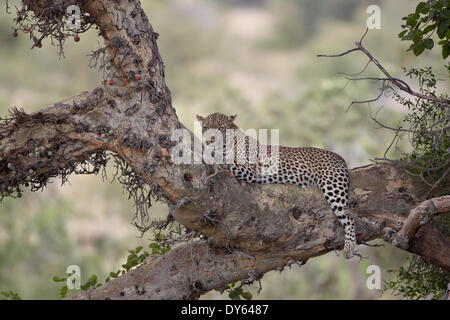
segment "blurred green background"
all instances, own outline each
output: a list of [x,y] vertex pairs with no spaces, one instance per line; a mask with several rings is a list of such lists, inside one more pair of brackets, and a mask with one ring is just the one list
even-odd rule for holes
[[[342,58],[316,58],[319,53],[336,53],[351,47],[364,33],[367,5],[378,4],[381,8],[382,30],[369,31],[365,44],[393,75],[402,76],[401,66],[416,67],[439,64],[439,60],[429,52],[418,59],[405,51],[408,45],[397,38],[402,17],[412,11],[418,1],[304,0],[154,0],[141,1],[159,38],[159,47],[166,66],[167,83],[172,93],[174,105],[182,122],[191,129],[196,115],[218,111],[229,114],[238,114],[237,123],[243,128],[279,128],[281,143],[293,146],[308,145],[326,148],[341,154],[353,167],[370,163],[369,159],[382,156],[393,135],[376,127],[369,119],[370,112],[367,105],[355,105],[346,113],[350,101],[374,97],[377,93],[375,84],[361,81],[349,84],[339,72],[355,73],[364,66],[366,59],[358,54]],[[126,199],[119,184],[106,182],[95,176],[74,176],[63,188],[57,180],[41,193],[28,193],[20,200],[6,199],[0,206],[0,291],[12,290],[29,299],[59,299],[59,285],[52,281],[53,275],[63,275],[68,265],[80,265],[83,282],[92,274],[97,274],[102,281],[110,271],[117,270],[127,257],[127,249],[149,244],[149,235],[139,239],[140,233],[131,224],[134,211],[132,203]],[[22,34],[13,39],[13,17],[0,10],[0,113],[6,117],[9,108],[16,106],[31,112],[83,91],[92,89],[101,84],[102,76],[98,70],[88,68],[90,51],[102,45],[94,30],[81,35],[81,42],[66,41],[65,59],[58,57],[57,50],[45,41],[42,49],[29,50],[33,44]],[[349,261],[332,253],[312,260],[300,269],[293,267],[282,272],[270,272],[262,280],[263,289],[255,299],[393,299],[392,293],[366,289],[367,265],[376,264],[381,267],[383,281],[390,278],[388,270],[406,263],[407,255],[392,247],[361,249],[370,259],[360,262],[356,259]],[[397,124],[402,109],[386,97],[372,107],[372,112],[384,104],[380,119],[390,124]],[[152,207],[153,217],[164,217],[168,212],[162,204]],[[398,156],[408,148],[406,144],[394,150],[392,156]],[[202,298],[210,299],[222,298],[218,292],[210,292]],[[375,75],[375,69],[369,68],[367,75]]]

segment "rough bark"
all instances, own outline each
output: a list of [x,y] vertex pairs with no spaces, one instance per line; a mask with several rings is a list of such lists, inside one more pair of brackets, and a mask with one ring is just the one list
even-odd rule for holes
[[[103,86],[29,115],[16,111],[12,119],[0,125],[1,145],[0,190],[3,196],[13,195],[17,187],[28,183],[37,187],[56,176],[72,172],[76,165],[92,160],[92,155],[110,151],[127,163],[142,182],[148,184],[153,193],[167,200],[172,217],[187,228],[205,236],[208,240],[197,240],[177,247],[163,256],[153,256],[143,265],[97,289],[78,294],[73,299],[175,299],[196,298],[206,291],[223,287],[227,283],[245,279],[255,280],[265,272],[340,249],[343,244],[343,231],[318,191],[285,185],[252,185],[239,182],[221,173],[206,181],[213,172],[210,165],[175,165],[167,155],[175,145],[170,136],[176,128],[183,128],[171,104],[170,93],[165,84],[163,66],[156,43],[156,37],[138,1],[115,1],[97,0],[79,2],[83,10],[93,18],[103,37],[114,73],[114,85]],[[426,187],[421,181],[395,166],[376,164],[351,170],[351,211],[356,217],[358,242],[364,242],[384,237],[396,244],[407,236],[409,241],[402,241],[400,247],[423,257],[433,263],[450,270],[450,257],[442,252],[448,252],[450,240],[442,235],[430,223],[423,227],[411,222],[428,213],[424,205],[414,208],[424,201]],[[138,81],[134,74],[141,74]]]

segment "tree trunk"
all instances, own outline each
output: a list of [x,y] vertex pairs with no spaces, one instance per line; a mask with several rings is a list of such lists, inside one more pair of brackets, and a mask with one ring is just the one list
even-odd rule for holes
[[[138,1],[76,1],[99,29],[105,41],[105,53],[111,67],[112,82],[29,115],[17,110],[0,125],[1,150],[0,179],[1,196],[17,196],[26,184],[34,190],[41,188],[51,179],[60,176],[65,180],[70,173],[96,173],[105,165],[108,158],[105,152],[111,152],[128,166],[119,179],[135,198],[137,206],[145,213],[148,195],[156,196],[169,204],[171,216],[189,230],[193,230],[204,237],[181,245],[161,256],[151,256],[144,264],[96,289],[77,294],[73,299],[179,299],[198,298],[201,294],[239,280],[257,280],[266,272],[343,248],[343,231],[319,191],[286,185],[253,185],[239,182],[223,174],[207,179],[215,171],[212,166],[201,164],[176,165],[171,160],[170,153],[176,143],[171,137],[174,130],[183,128],[171,103],[170,93],[165,84],[163,64],[156,43],[157,37]],[[355,215],[358,242],[365,242],[382,237],[403,249],[421,256],[432,263],[450,271],[450,239],[440,234],[432,224],[423,225],[435,215],[450,210],[450,200],[447,196],[425,203],[426,185],[400,168],[391,165],[376,164],[351,170],[350,212]],[[45,7],[62,1],[29,2],[28,10],[40,13]],[[86,169],[86,164],[94,165],[91,171]]]

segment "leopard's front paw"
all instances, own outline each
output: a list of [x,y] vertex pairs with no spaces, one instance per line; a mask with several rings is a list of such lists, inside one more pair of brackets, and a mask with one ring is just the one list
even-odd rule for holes
[[353,257],[354,256],[360,256],[356,246],[356,243],[349,242],[345,242],[344,247],[344,252],[346,259],[349,259]]

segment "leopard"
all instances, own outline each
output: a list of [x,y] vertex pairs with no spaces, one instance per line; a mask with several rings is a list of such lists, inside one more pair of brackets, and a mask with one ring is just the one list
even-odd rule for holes
[[[223,155],[227,160],[224,166],[226,171],[233,177],[240,181],[256,184],[289,184],[304,188],[309,187],[319,189],[340,224],[344,229],[344,245],[343,250],[347,260],[355,255],[360,256],[357,249],[354,218],[348,214],[349,192],[350,177],[347,162],[338,154],[328,150],[315,147],[299,147],[277,146],[276,151],[278,161],[276,166],[271,165],[270,155],[275,155],[275,149],[273,145],[260,144],[255,138],[244,133],[235,123],[236,115],[227,115],[216,112],[204,117],[197,114],[196,118],[201,124],[203,135],[210,130],[216,130],[224,137],[232,132],[233,145],[225,144],[225,137],[221,142],[224,148]],[[250,161],[250,154],[251,146],[255,146],[258,154],[257,161]],[[206,144],[215,143],[215,134],[205,140]]]

